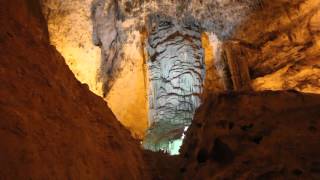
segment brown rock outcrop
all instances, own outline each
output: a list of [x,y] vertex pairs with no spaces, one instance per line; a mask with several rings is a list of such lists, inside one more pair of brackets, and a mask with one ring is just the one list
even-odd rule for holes
[[38,0],[26,0],[20,1],[12,0],[10,1],[0,1],[0,116],[0,179],[149,179],[148,173],[138,143],[132,139],[129,132],[120,124],[103,100],[89,91],[88,86],[77,81],[62,57],[53,46],[49,45],[46,23],[42,17]]
[[183,145],[181,154],[184,159],[184,165],[181,169],[184,174],[185,179],[320,179],[320,157],[319,153],[320,149],[320,96],[312,94],[303,94],[295,91],[273,92],[266,91],[257,93],[228,93],[217,96],[211,94],[197,112],[194,120],[188,131]]
[[251,12],[247,19],[237,29],[231,38],[243,46],[242,54],[237,56],[247,59],[252,80],[252,86],[254,90],[283,90],[294,89],[300,91],[314,93],[320,93],[320,43],[320,0],[283,0],[279,1],[263,1],[261,8]]

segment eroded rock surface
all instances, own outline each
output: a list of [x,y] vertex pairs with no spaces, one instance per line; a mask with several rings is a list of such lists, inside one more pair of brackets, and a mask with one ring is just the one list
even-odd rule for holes
[[124,128],[117,120],[102,98],[95,95],[89,90],[88,86],[77,81],[62,57],[53,46],[49,45],[48,35],[45,22],[41,15],[40,6],[36,0],[13,0],[11,1],[0,1],[0,94],[0,179],[138,179],[150,179],[148,171],[143,159],[141,150],[138,143],[130,135],[129,131]]
[[320,25],[319,21],[320,17],[320,2],[317,0],[297,0],[293,1],[286,0],[282,1],[264,1],[262,8],[258,11],[253,11],[249,17],[238,29],[232,38],[243,46],[242,54],[238,56],[248,60],[251,77],[253,79],[252,84],[253,89],[258,90],[274,90],[293,89],[305,92],[320,93],[319,84],[320,47],[319,42]]
[[[319,36],[319,0],[243,0],[239,1],[223,0],[192,0],[188,1],[174,0],[152,1],[142,0],[87,0],[83,2],[71,0],[57,1],[43,0],[44,4],[51,9],[48,19],[50,31],[58,41],[51,41],[58,47],[76,47],[78,41],[85,45],[79,45],[80,49],[86,49],[91,48],[93,43],[88,41],[93,33],[93,42],[101,48],[102,59],[91,63],[80,60],[71,60],[71,69],[79,74],[81,70],[76,64],[90,65],[91,70],[93,65],[97,69],[98,76],[91,76],[97,72],[91,73],[89,78],[80,81],[88,82],[89,88],[93,86],[92,81],[104,87],[100,89],[100,95],[104,96],[112,110],[120,121],[129,129],[134,137],[143,139],[147,128],[155,121],[153,117],[155,116],[153,104],[166,104],[162,102],[149,103],[148,98],[152,99],[153,93],[148,94],[153,82],[149,81],[154,74],[148,72],[148,50],[146,49],[147,41],[152,35],[148,32],[157,31],[150,29],[150,16],[156,14],[169,18],[168,22],[174,25],[187,19],[197,24],[198,28],[197,32],[201,33],[201,39],[204,57],[206,77],[202,78],[204,97],[211,92],[220,92],[228,90],[274,90],[293,89],[304,92],[319,93],[319,59],[320,55]],[[173,44],[161,44],[167,54],[168,49],[175,48],[176,40],[172,40]],[[78,51],[60,51],[68,60],[69,54],[79,54]],[[165,28],[163,32],[171,34],[171,30]],[[69,28],[73,26],[82,27],[86,24],[86,28]],[[91,25],[92,20],[93,31],[87,29]],[[80,51],[89,55],[91,51]],[[67,36],[68,42],[61,40]],[[92,55],[93,59],[101,58]],[[159,99],[153,99],[164,101],[164,97]],[[91,10],[91,16],[87,11]],[[79,19],[75,18],[79,13]],[[187,39],[183,36],[179,35],[183,39]]]
[[100,49],[92,43],[92,27],[93,25],[90,16],[91,13],[90,8],[92,0],[40,0],[44,16],[48,24],[50,39],[50,43],[56,47],[58,51],[62,54],[68,65],[79,81],[88,84],[91,91],[101,96],[102,94],[102,83],[97,80],[97,76],[101,62],[100,57]]
[[312,94],[303,94],[296,91],[287,91],[271,92],[265,92],[235,93],[227,93],[219,95],[210,95],[197,112],[194,120],[187,133],[182,149],[181,154],[184,159],[184,165],[180,168],[184,175],[185,179],[318,179],[320,176],[320,156],[318,152],[320,151],[320,114],[319,110],[320,106],[320,96]]

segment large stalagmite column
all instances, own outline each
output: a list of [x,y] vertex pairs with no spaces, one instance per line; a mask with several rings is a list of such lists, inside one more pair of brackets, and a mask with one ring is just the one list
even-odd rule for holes
[[203,50],[201,44],[201,37],[200,28],[194,20],[190,18],[179,22],[168,17],[160,16],[153,16],[151,20],[152,29],[149,35],[148,43],[149,47],[147,48],[149,56],[149,77],[150,83],[149,102],[150,112],[149,117],[150,127],[144,142],[144,147],[155,150],[161,149],[168,150],[170,144],[174,140],[181,138],[184,129],[191,123],[195,110],[200,104],[200,94],[202,91],[203,81],[205,73],[203,58]]

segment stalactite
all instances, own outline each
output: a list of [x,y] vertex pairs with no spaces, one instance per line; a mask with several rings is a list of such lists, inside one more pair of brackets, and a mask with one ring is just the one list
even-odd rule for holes
[[112,85],[112,78],[114,78],[115,73],[114,73],[117,69],[119,58],[119,31],[117,27],[117,20],[121,18],[121,14],[119,10],[119,6],[117,1],[96,0],[92,2],[91,9],[91,16],[93,24],[93,43],[96,45],[101,47],[101,64],[98,76],[99,80],[103,82],[103,96],[105,97]]

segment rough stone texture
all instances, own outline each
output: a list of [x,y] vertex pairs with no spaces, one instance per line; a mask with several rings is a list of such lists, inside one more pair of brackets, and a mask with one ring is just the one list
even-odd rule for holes
[[[90,92],[87,85],[79,83],[68,69],[59,53],[50,45],[45,22],[41,15],[38,2],[34,0],[12,1],[0,1],[0,93],[1,97],[0,104],[0,179],[150,179],[149,173],[155,179],[182,179],[180,172],[188,179],[320,179],[319,115],[320,99],[318,95],[302,94],[295,91],[248,93],[232,93],[216,96],[208,94],[205,102],[198,112],[188,133],[182,152],[185,164],[181,167],[179,157],[169,157],[165,154],[148,152],[143,155],[139,147],[101,99]],[[157,74],[170,75],[168,66],[174,65],[168,58],[176,62],[184,58],[174,58],[170,52],[180,45],[189,50],[186,58],[195,64],[205,62],[208,79],[203,80],[203,69],[187,63],[187,69],[194,79],[191,84],[178,84],[184,90],[192,89],[191,108],[181,109],[186,111],[188,122],[198,102],[201,88],[189,88],[204,82],[206,91],[240,90],[247,87],[249,79],[254,78],[253,89],[283,89],[294,88],[301,91],[319,92],[319,0],[307,0],[233,1],[229,0],[151,1],[120,0],[116,1],[94,1],[106,3],[91,11],[100,15],[94,17],[94,42],[102,47],[103,63],[92,63],[101,73],[107,100],[125,125],[132,130],[132,134],[139,138],[143,137],[146,124],[147,94],[148,85],[146,67],[147,60],[144,49],[147,39],[150,46],[160,39],[159,44],[148,49],[151,85],[150,89],[156,90],[152,97],[160,97],[154,104],[166,104],[158,109],[167,113],[167,103],[172,101],[160,96],[155,84],[170,88],[170,83],[176,88],[176,82],[159,81]],[[67,57],[76,55],[86,57],[97,50],[81,51],[93,47],[90,41],[91,32],[89,12],[91,1],[57,0],[45,0],[48,18],[52,43],[59,47],[80,48],[61,52]],[[179,123],[179,130],[175,131],[172,124],[160,116],[154,116],[164,122],[155,139],[166,140],[179,137],[185,124],[181,119],[172,119]],[[69,64],[79,79],[87,83],[91,89],[99,80],[90,73],[90,77],[85,76],[81,79],[79,66],[85,66],[91,63],[73,59]],[[149,18],[150,13],[169,18],[167,22],[157,23],[153,31]],[[173,97],[182,95],[174,90],[173,96],[170,91],[163,93]],[[179,65],[178,79],[184,75]],[[172,53],[179,55],[183,48]],[[145,160],[149,163],[150,168],[146,168]],[[280,84],[268,84],[272,80]],[[168,35],[160,36],[162,30]],[[169,56],[160,57],[163,53]],[[54,41],[55,37],[62,40]]]
[[[254,0],[234,1],[225,0],[205,1],[192,0],[190,1],[170,0],[159,1],[121,0],[117,1],[109,0],[94,0],[92,4],[93,36],[93,40],[95,44],[101,47],[102,53],[101,78],[103,79],[103,91],[106,95],[112,87],[114,82],[121,73],[121,68],[119,68],[124,60],[122,56],[128,53],[123,50],[123,44],[127,43],[134,47],[135,45],[127,41],[133,31],[139,31],[143,34],[145,28],[149,27],[149,17],[157,14],[161,16],[169,17],[176,21],[187,20],[197,23],[201,31],[214,32],[220,39],[224,39],[230,37],[238,25],[248,16],[250,11],[258,7],[262,2]],[[123,24],[131,24],[127,27]]]
[[[176,19],[181,19],[187,16],[191,16],[196,19],[205,31],[213,32],[218,36],[220,40],[230,39],[242,45],[244,50],[239,56],[240,58],[244,56],[248,57],[249,68],[253,79],[252,87],[257,90],[272,89],[294,89],[307,92],[319,92],[318,82],[319,50],[319,0],[283,0],[279,1],[273,0],[268,1],[264,0],[245,0],[241,1],[219,0],[210,1],[204,0],[200,1],[196,0],[184,1],[175,0],[155,1],[125,0],[115,1],[97,0],[108,7],[116,2],[118,21],[134,21],[131,30],[138,30],[146,25],[145,19],[151,13],[161,13]],[[72,16],[79,14],[77,11],[70,11],[70,4],[78,10],[87,11],[90,9],[88,1],[80,6],[75,5],[73,2],[63,1],[63,6],[59,6],[60,11],[51,11],[49,18],[49,22],[60,22],[50,19],[58,19],[66,14]],[[58,25],[51,26],[50,30],[58,37],[65,32],[68,38],[75,37],[79,38],[79,33],[84,34],[86,38],[90,32],[85,28],[80,32],[74,33],[64,30],[77,24],[73,22],[68,24]],[[131,31],[123,31],[118,27],[118,35],[125,36]],[[106,24],[115,23],[105,18]],[[103,85],[107,87],[111,86],[112,82]],[[49,0],[45,0],[46,4],[53,3]],[[63,52],[64,56],[69,57],[67,52]],[[108,68],[101,74],[107,74]],[[66,44],[57,42],[58,49],[60,44]],[[122,57],[115,61],[122,61]],[[272,53],[278,54],[271,57]],[[95,69],[100,69],[98,64]],[[77,54],[74,52],[70,52],[69,54]],[[79,66],[84,63],[78,62]],[[83,72],[83,70],[79,70],[78,73]],[[110,51],[104,47],[105,51]],[[90,21],[88,17],[86,21]],[[98,81],[94,79],[91,81]]]
[[250,78],[248,66],[247,59],[242,59],[237,56],[240,54],[242,54],[242,50],[237,43],[230,42],[227,41],[223,43],[222,48],[222,59],[227,62],[226,67],[227,67],[230,74],[230,76],[226,76],[226,79],[228,77],[232,80],[231,90],[240,91],[238,90],[250,89],[250,83],[251,79]]
[[100,72],[100,78],[103,84],[103,92],[105,97],[112,85],[110,79],[113,78],[114,71],[117,70],[120,62],[120,58],[118,57],[119,53],[120,44],[117,23],[118,18],[119,20],[118,14],[119,8],[117,3],[109,3],[109,1],[101,0],[96,0],[92,2],[91,9],[91,14],[93,25],[93,43],[101,48],[101,58],[102,62]]
[[[63,55],[67,63],[79,81],[88,84],[89,89],[100,96],[104,96],[109,106],[116,116],[119,121],[130,130],[133,136],[139,139],[143,138],[148,125],[147,118],[147,95],[146,68],[143,49],[141,47],[143,43],[143,34],[136,30],[132,30],[132,26],[135,22],[130,20],[123,22],[115,21],[115,11],[114,6],[108,7],[113,4],[104,3],[103,1],[97,1],[87,0],[83,1],[73,0],[42,0],[43,10],[48,22],[50,37],[50,43],[56,46],[57,50]],[[111,42],[113,49],[108,50]],[[101,47],[102,51],[94,45],[95,44]],[[130,98],[123,99],[130,94]],[[115,76],[111,76],[114,72]],[[95,8],[91,7],[92,4]],[[102,54],[102,60],[100,54]]]
[[150,19],[151,30],[148,40],[148,54],[149,58],[148,63],[149,67],[148,71],[150,84],[149,101],[149,115],[150,126],[144,141],[144,146],[153,149],[157,149],[166,148],[169,144],[169,140],[175,140],[180,138],[185,127],[190,125],[195,111],[200,104],[200,95],[202,92],[203,81],[205,73],[203,54],[199,25],[189,19],[182,21],[176,21],[168,17],[156,15]]
[[203,87],[203,91],[202,98],[205,98],[206,94],[212,92],[221,92],[226,90],[224,80],[223,71],[221,71],[221,69],[219,65],[225,65],[226,63],[221,64],[218,61],[221,54],[220,50],[221,46],[221,41],[219,41],[217,37],[212,33],[202,33],[202,39],[201,37],[202,45],[204,52],[205,73],[205,77]]
[[151,174],[153,178],[152,180],[178,180],[182,179],[182,174],[179,169],[178,167],[180,167],[182,162],[182,158],[178,155],[174,156],[167,154],[163,152],[157,152],[146,150],[144,152],[144,158],[150,167],[150,174]]
[[[77,31],[67,30],[71,27],[83,27],[79,22],[89,25],[93,19],[93,42],[101,47],[102,60],[93,60],[89,69],[94,65],[99,73],[98,77],[90,75],[90,81],[102,86],[100,95],[105,95],[109,105],[119,120],[128,128],[135,137],[142,139],[148,126],[148,93],[149,85],[147,67],[147,52],[144,48],[148,37],[150,23],[149,18],[151,14],[158,14],[172,19],[177,22],[186,19],[193,21],[199,24],[206,68],[206,76],[204,80],[204,99],[209,92],[219,92],[227,90],[241,90],[245,89],[262,90],[270,89],[274,90],[291,89],[306,92],[319,93],[319,54],[320,50],[319,39],[319,0],[243,0],[239,1],[227,0],[191,0],[187,1],[175,0],[152,1],[148,0],[97,0],[93,1],[87,0],[83,2],[71,0],[58,1],[44,0],[45,4],[62,4],[53,9],[48,19],[51,34],[62,39],[66,37],[77,42],[81,34],[88,39],[92,32],[87,28],[76,28]],[[75,50],[61,53],[68,58],[68,54],[77,54]],[[63,45],[62,40],[54,42],[58,48]],[[92,47],[92,41],[78,41],[91,44],[83,47]],[[70,21],[71,17],[77,17],[80,13],[79,20]],[[86,66],[80,59],[75,64]],[[88,12],[90,8],[92,13],[91,20]],[[70,47],[74,47],[78,44],[70,43]],[[71,69],[77,69],[77,66],[71,65]],[[88,83],[91,90],[93,83]]]
[[[144,18],[149,16],[151,14],[157,13],[162,14],[166,16],[172,17],[178,20],[183,19],[187,17],[193,17],[206,31],[215,32],[219,38],[225,38],[233,34],[233,32],[238,25],[244,20],[245,20],[250,11],[253,9],[259,8],[261,4],[261,0],[243,0],[239,1],[227,0],[190,0],[186,1],[182,0],[164,0],[160,1],[146,0],[118,0],[117,3],[119,7],[119,17],[123,20],[130,18],[136,18],[139,25],[144,25]],[[106,1],[112,3],[114,1]]]
[[184,175],[185,179],[320,179],[320,157],[319,153],[320,149],[320,96],[312,94],[304,94],[294,91],[268,92],[228,93],[217,95],[211,94],[196,113],[195,118],[187,133],[182,149],[181,154],[184,158],[184,165],[180,168]]
[[90,90],[99,95],[102,95],[102,83],[96,79],[99,72],[99,67],[101,63],[100,56],[100,49],[92,44],[92,24],[90,16],[90,10],[91,0],[40,0],[42,4],[42,9],[47,22],[50,35],[50,43],[56,47],[58,51],[62,54],[66,61],[66,62],[79,81],[88,84]]
[[[158,13],[163,14],[179,21],[185,17],[195,19],[206,31],[215,32],[220,39],[231,35],[235,28],[246,16],[250,9],[254,9],[258,3],[249,0],[245,1],[200,1],[196,0],[190,1],[155,1],[121,0],[117,1],[107,0],[87,0],[83,1],[67,0],[42,0],[45,13],[49,24],[50,38],[52,45],[53,43],[66,59],[69,66],[76,76],[80,81],[87,84],[91,90],[99,95],[104,96],[110,107],[122,124],[131,130],[132,135],[140,139],[144,137],[145,131],[148,126],[148,79],[144,46],[146,38],[145,30],[148,25],[148,18],[150,14]],[[221,79],[216,75],[215,68],[211,66],[213,61],[206,59],[204,63],[209,64],[208,69],[208,81],[205,82],[205,89],[216,90],[222,90]],[[93,47],[93,43],[101,47],[101,58],[97,49]],[[130,94],[130,98],[122,99]],[[207,47],[203,48],[210,51]]]
[[270,89],[274,90],[289,89],[294,89],[300,91],[307,92],[320,93],[320,76],[319,78],[320,52],[320,1],[316,0],[284,0],[280,1],[264,1],[262,8],[258,11],[253,11],[247,21],[242,24],[237,30],[233,39],[243,46],[243,55],[239,54],[239,57],[247,58],[252,79],[252,87],[256,90],[263,90]]
[[138,142],[134,141],[127,130],[120,124],[102,99],[90,92],[87,85],[82,84],[77,80],[69,69],[61,55],[49,43],[46,25],[40,11],[40,7],[37,1],[29,0],[13,0],[9,1],[0,1],[0,98],[0,179],[140,179],[150,179]]
[[216,52],[215,68],[218,73],[216,76],[220,76],[223,82],[224,88],[223,90],[227,90],[229,91],[233,90],[237,91],[241,90],[250,89],[250,78],[247,60],[241,56],[242,54],[242,49],[240,45],[238,43],[230,41],[219,42]]

